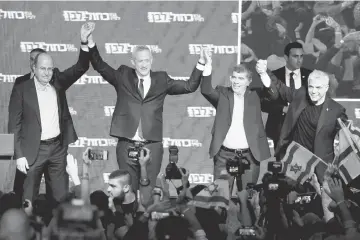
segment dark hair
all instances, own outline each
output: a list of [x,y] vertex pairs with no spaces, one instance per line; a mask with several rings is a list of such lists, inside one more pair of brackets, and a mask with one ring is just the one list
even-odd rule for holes
[[127,184],[130,185],[132,184],[131,177],[129,171],[121,169],[113,171],[109,176],[109,179],[123,178],[126,177],[127,179]]
[[47,53],[46,50],[39,48],[35,48],[31,50],[30,54],[36,52],[40,54],[41,53]]
[[248,67],[244,64],[239,64],[233,67],[233,72],[240,73],[245,73],[243,72],[247,73],[247,76],[251,81],[252,77],[252,73]]
[[157,239],[162,240],[168,239],[181,240],[185,240],[192,236],[192,234],[190,230],[189,229],[189,222],[185,219],[181,217],[175,216],[171,216],[166,218],[159,220],[155,228],[156,236]]
[[284,49],[284,54],[287,56],[289,56],[290,50],[294,48],[297,49],[302,49],[303,47],[301,43],[297,42],[292,42],[288,44],[287,44]]

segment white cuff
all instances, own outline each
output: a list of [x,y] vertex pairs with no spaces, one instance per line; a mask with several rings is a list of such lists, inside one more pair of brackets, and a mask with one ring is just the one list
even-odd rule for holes
[[197,69],[201,71],[204,71],[205,67],[205,65],[201,64],[198,62],[196,66]]
[[204,70],[202,75],[204,76],[208,76],[211,75],[212,71],[212,66],[210,65],[205,65]]
[[264,73],[260,75],[263,85],[267,88],[269,88],[271,84],[271,80],[267,73]]
[[86,52],[89,52],[89,47],[86,45],[81,45],[81,49]]
[[89,42],[88,46],[89,48],[93,48],[95,46],[95,42]]

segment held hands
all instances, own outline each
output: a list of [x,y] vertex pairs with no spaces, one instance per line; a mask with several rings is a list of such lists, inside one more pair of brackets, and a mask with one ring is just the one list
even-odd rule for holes
[[25,174],[27,174],[27,170],[29,169],[28,161],[27,161],[26,157],[23,157],[16,160],[17,169]]
[[267,60],[264,60],[260,59],[259,61],[258,59],[256,66],[256,70],[259,75],[265,74],[267,71]]
[[211,52],[209,48],[204,48],[202,47],[200,52],[199,63],[204,64],[204,65],[206,64],[210,64],[211,66],[212,61],[211,56],[212,56]]
[[86,22],[88,23],[83,24],[81,28],[81,42],[85,43],[88,42],[89,39],[88,39],[91,34],[92,36],[92,33],[95,28],[95,23],[91,22]]

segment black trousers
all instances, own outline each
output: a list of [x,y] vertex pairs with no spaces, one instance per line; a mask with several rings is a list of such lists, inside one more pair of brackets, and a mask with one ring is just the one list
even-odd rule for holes
[[68,192],[69,180],[68,174],[66,172],[66,166],[67,162],[66,159],[68,146],[62,146],[59,141],[48,144],[40,144],[38,155],[34,163],[29,168],[26,175],[23,173],[17,170],[15,178],[14,191],[18,193],[22,193],[22,198],[33,201],[38,197],[42,175],[44,174],[46,185],[46,195],[49,197],[53,204],[57,204],[64,199]]
[[[137,160],[134,160],[128,157],[128,149],[130,146],[134,146],[134,144],[124,139],[119,138],[116,149],[117,161],[120,169],[128,170],[131,176],[132,182],[132,186],[135,191],[139,189],[140,166]],[[150,181],[150,185],[154,187],[156,183],[156,178],[160,171],[162,161],[163,153],[163,147],[162,142],[155,142],[144,145],[151,151],[151,159],[147,167],[147,174]]]
[[260,164],[254,157],[250,151],[243,154],[240,154],[222,149],[220,149],[218,153],[214,156],[214,179],[218,179],[221,175],[227,175],[229,180],[229,185],[232,192],[232,188],[233,190],[234,177],[229,175],[226,169],[226,163],[228,159],[234,159],[237,155],[241,159],[247,159],[250,163],[250,168],[249,170],[245,170],[245,172],[250,170],[252,173],[252,179],[250,180],[245,178],[245,174],[242,175],[242,186],[244,190],[247,184],[248,183],[252,183],[256,184],[259,176],[260,168]]

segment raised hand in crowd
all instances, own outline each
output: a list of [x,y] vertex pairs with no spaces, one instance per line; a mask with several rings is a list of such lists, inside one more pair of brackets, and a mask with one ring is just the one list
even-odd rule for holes
[[345,200],[343,188],[342,184],[340,179],[332,178],[331,178],[327,180],[328,186],[328,188],[324,188],[324,189],[328,196],[330,196],[334,202],[335,201],[338,204],[343,201]]
[[146,166],[151,160],[151,152],[148,148],[144,147],[140,152],[139,161],[140,166]]
[[72,156],[74,155],[68,154],[67,157],[67,162],[66,171],[70,177],[73,182],[74,182],[74,185],[80,185],[80,179],[78,173],[78,167],[77,160]]

